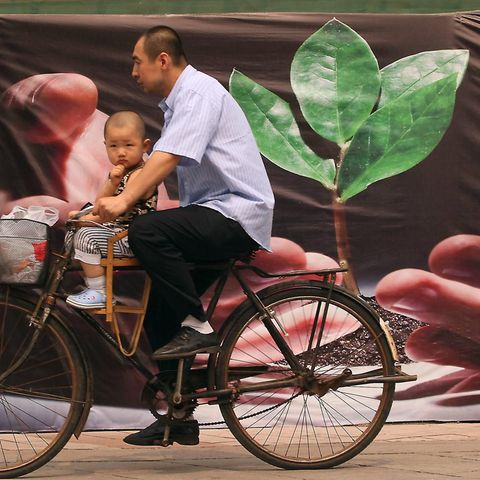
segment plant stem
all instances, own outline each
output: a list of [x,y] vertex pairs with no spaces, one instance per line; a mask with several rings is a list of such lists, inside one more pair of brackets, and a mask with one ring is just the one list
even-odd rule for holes
[[[350,263],[351,258],[350,247],[347,228],[346,212],[345,203],[339,200],[337,188],[332,191],[332,208],[335,233],[338,259],[340,267],[349,269],[347,270],[349,271],[343,274],[343,281],[344,287],[356,295],[360,293],[352,265]],[[337,172],[341,164],[348,148],[345,144],[341,148],[337,166]]]
[[332,206],[334,222],[338,260],[340,267],[349,269],[347,270],[349,271],[343,274],[343,283],[346,288],[356,295],[360,294],[358,286],[350,260],[351,260],[350,246],[348,238],[345,204],[339,201],[335,190],[332,195]]

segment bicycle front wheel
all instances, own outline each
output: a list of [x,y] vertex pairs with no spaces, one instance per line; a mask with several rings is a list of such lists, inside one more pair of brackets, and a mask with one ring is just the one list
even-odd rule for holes
[[[287,469],[305,469],[328,468],[347,461],[366,447],[380,431],[390,411],[394,393],[394,384],[382,382],[380,377],[394,374],[394,361],[388,343],[375,315],[361,302],[336,287],[327,303],[328,289],[319,282],[292,281],[270,287],[258,294],[289,335],[281,336],[299,364],[293,368],[264,322],[255,308],[246,306],[232,320],[233,326],[226,336],[219,359],[217,385],[220,389],[233,388],[236,393],[232,401],[220,405],[225,422],[239,442],[254,455],[270,464]],[[275,381],[283,382],[276,388]]]
[[[82,357],[75,342],[59,320],[52,314],[39,333],[35,327],[30,326],[30,318],[33,308],[31,303],[7,295],[0,295],[0,478],[11,478],[24,475],[42,466],[56,455],[68,441],[79,421],[86,403],[87,377]],[[24,361],[18,361],[25,352],[29,352]],[[38,334],[36,341],[31,341]]]

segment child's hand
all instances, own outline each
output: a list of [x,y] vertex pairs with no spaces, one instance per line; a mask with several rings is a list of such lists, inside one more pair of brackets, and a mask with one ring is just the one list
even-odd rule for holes
[[73,210],[68,212],[68,218],[71,219],[77,214],[79,213],[79,210]]
[[120,164],[113,167],[110,172],[109,178],[110,180],[113,184],[118,186],[125,173],[125,168],[124,166]]

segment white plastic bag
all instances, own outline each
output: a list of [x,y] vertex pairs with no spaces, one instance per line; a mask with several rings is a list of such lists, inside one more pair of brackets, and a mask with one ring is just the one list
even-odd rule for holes
[[52,226],[57,222],[59,217],[59,210],[53,207],[35,206],[29,206],[28,208],[16,205],[9,214],[2,215],[0,218],[3,219],[28,219],[33,220],[44,223],[50,226]]
[[[46,223],[24,217],[28,213],[28,209],[18,210],[7,215],[14,218],[0,218],[0,284],[13,284],[36,285],[43,283],[48,268],[50,246],[49,248],[50,228]],[[45,220],[45,214],[40,215],[34,210],[35,217]],[[56,212],[48,212],[47,220],[52,222],[52,216]],[[15,218],[14,215],[20,216],[23,218]]]

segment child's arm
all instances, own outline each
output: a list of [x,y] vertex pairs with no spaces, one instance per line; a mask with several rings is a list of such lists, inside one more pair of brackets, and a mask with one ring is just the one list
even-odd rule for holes
[[[124,175],[125,169],[123,165],[117,165],[112,168],[109,174],[108,178],[102,187],[97,194],[96,199],[97,200],[100,198],[107,196],[113,196]],[[80,222],[91,222],[102,223],[100,217],[91,213],[79,217]],[[80,211],[72,211],[67,214],[70,219]],[[89,227],[89,224],[84,225]]]
[[107,181],[105,182],[103,186],[97,194],[96,201],[100,198],[109,196],[113,196],[125,173],[125,167],[122,165],[117,165],[112,168],[109,174]]
[[[115,167],[114,167],[110,173],[108,180],[107,180],[97,196],[97,200],[100,198],[107,196],[112,196],[116,190],[123,176],[124,168],[120,165]],[[87,222],[92,221],[98,223],[102,223],[99,216],[90,213],[81,217],[79,220]],[[157,187],[155,186],[148,191],[144,197],[146,199],[150,198],[154,194]],[[141,170],[139,169],[130,174],[129,180],[135,178],[139,174]],[[79,211],[74,211],[69,213],[70,218]],[[120,171],[122,173],[119,175]]]

